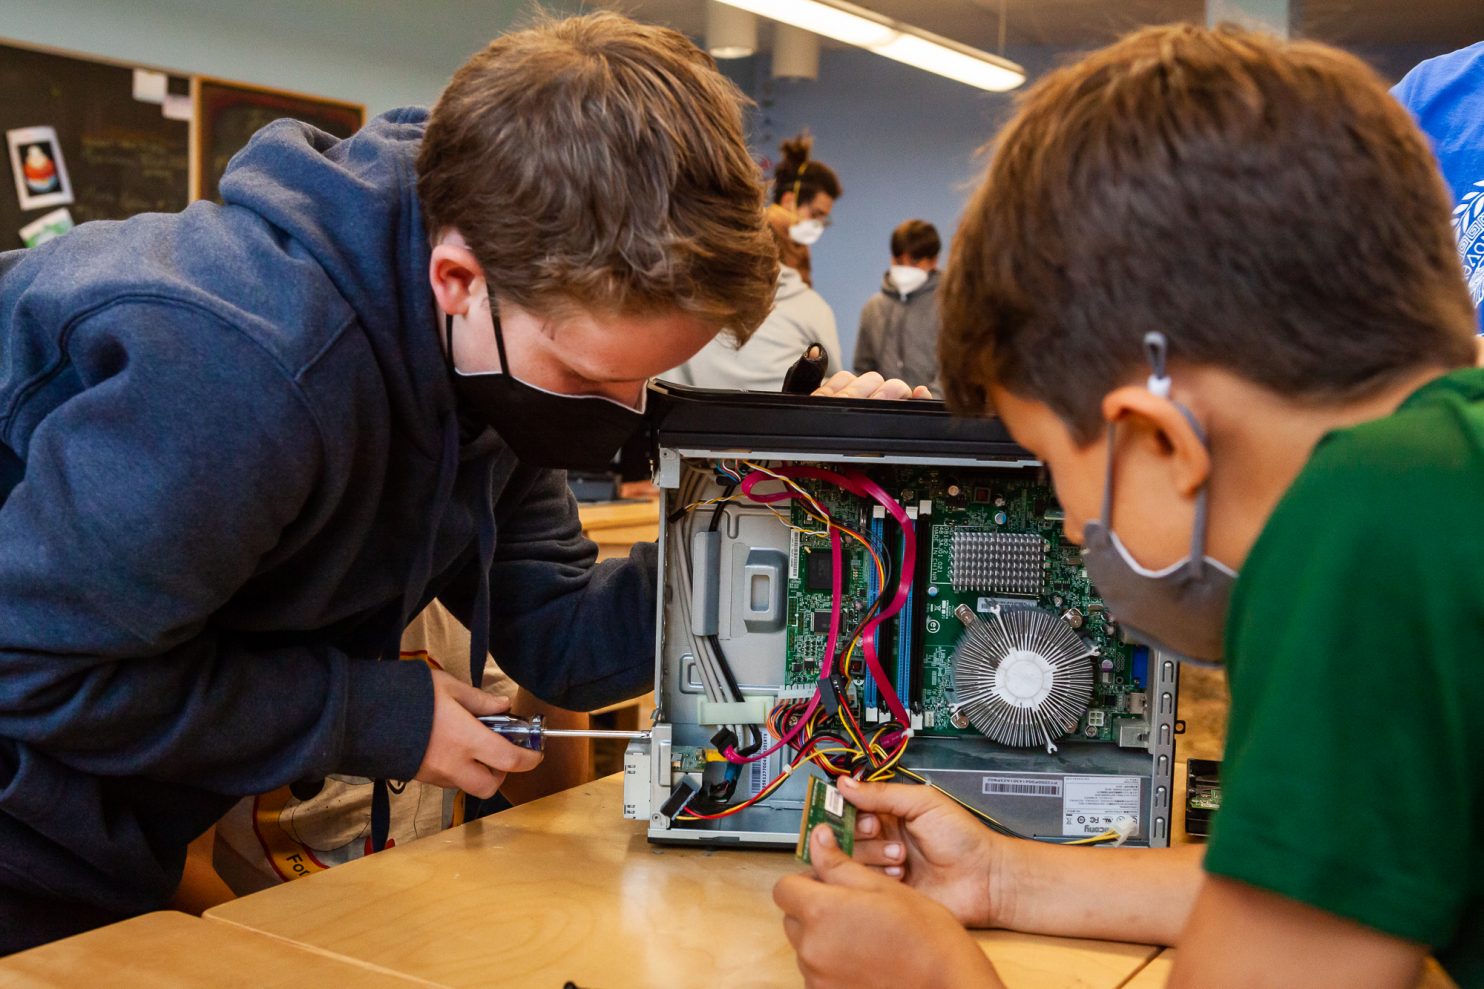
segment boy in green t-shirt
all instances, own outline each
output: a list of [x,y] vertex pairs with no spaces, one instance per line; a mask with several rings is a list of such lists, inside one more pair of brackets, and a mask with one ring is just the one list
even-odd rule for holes
[[863,811],[854,861],[843,857],[823,827],[812,836],[814,875],[785,878],[774,891],[810,985],[998,985],[995,973],[961,924],[1178,945],[1174,984],[1407,986],[1430,951],[1461,985],[1484,986],[1484,777],[1475,756],[1484,720],[1484,371],[1474,369],[1474,320],[1449,226],[1447,197],[1424,140],[1370,69],[1337,50],[1234,31],[1179,26],[1144,30],[1040,81],[1001,136],[986,178],[961,222],[945,287],[942,363],[949,400],[968,413],[994,407],[1015,437],[1047,464],[1092,578],[1133,636],[1175,654],[1227,663],[1232,699],[1222,805],[1209,846],[1157,850],[1077,849],[997,838],[928,787],[841,782],[842,792]]

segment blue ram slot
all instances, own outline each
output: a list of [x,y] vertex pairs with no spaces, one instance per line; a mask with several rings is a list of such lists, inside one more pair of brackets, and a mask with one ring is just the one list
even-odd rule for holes
[[[911,661],[913,637],[912,630],[912,617],[914,613],[915,593],[915,580],[908,584],[908,593],[903,607],[898,616],[898,634],[895,687],[898,696],[904,705],[909,705],[911,694]],[[899,558],[905,564],[906,536],[904,531]],[[915,523],[916,512],[909,509],[909,514]]]

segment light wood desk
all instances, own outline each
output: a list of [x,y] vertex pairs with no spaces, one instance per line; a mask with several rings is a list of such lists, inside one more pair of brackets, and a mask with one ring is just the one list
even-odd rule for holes
[[158,989],[235,986],[257,989],[316,989],[328,985],[367,987],[374,989],[412,989],[435,984],[381,970],[240,928],[208,922],[182,913],[163,912],[148,914],[0,959],[0,987],[15,988],[99,986],[111,989]]
[[[801,982],[770,891],[778,878],[801,868],[789,852],[717,851],[650,846],[642,823],[621,820],[621,779],[611,777],[219,907],[207,916],[455,987],[481,985],[560,987],[566,980],[601,989],[711,985],[722,987],[796,986]],[[984,931],[976,936],[1011,989],[1119,987],[1158,952],[1154,947]]]
[[586,503],[579,504],[579,515],[585,535],[599,545],[599,560],[626,556],[634,543],[654,541],[658,538],[659,516],[659,501],[630,501]]

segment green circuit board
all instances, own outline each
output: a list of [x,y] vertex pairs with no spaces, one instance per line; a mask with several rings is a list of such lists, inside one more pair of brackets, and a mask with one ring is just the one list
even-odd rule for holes
[[[1034,471],[897,467],[873,469],[867,473],[914,514],[920,560],[914,568],[911,606],[877,629],[878,656],[889,681],[902,695],[920,734],[978,736],[973,727],[956,727],[950,718],[954,698],[953,653],[965,626],[954,613],[962,604],[985,620],[993,607],[1037,607],[1058,616],[1095,649],[1093,697],[1070,738],[1093,742],[1118,742],[1120,721],[1143,719],[1143,688],[1136,683],[1132,648],[1119,639],[1083,568],[1079,550],[1062,535],[1061,511],[1048,484]],[[795,533],[791,547],[787,607],[787,681],[802,686],[817,681],[824,656],[833,597],[830,541],[796,501],[792,510],[793,526],[816,534]],[[1039,553],[1040,580],[1015,592],[954,586],[954,533],[1015,534]],[[837,519],[879,545],[888,571],[886,586],[895,588],[902,554],[902,531],[894,520],[873,511],[873,503],[824,482],[800,481]],[[869,554],[854,540],[846,538],[842,569],[841,648],[866,616],[881,587]],[[862,717],[888,717],[879,689],[873,691],[857,649],[851,692]]]

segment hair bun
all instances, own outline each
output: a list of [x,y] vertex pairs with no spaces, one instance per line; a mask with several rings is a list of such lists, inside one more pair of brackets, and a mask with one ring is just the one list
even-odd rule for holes
[[813,141],[812,136],[807,133],[802,133],[792,138],[784,140],[780,146],[780,155],[779,172],[795,172],[804,164],[810,160]]

